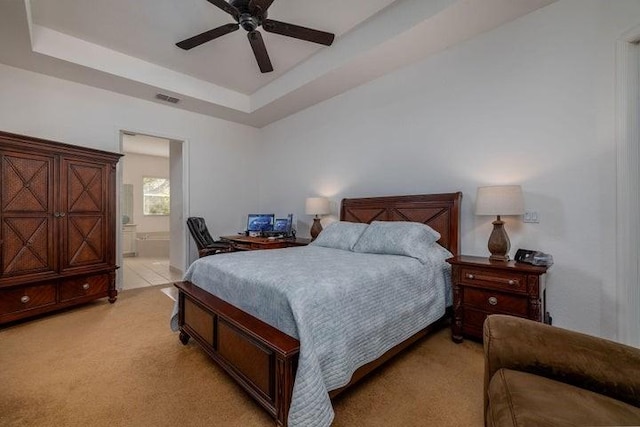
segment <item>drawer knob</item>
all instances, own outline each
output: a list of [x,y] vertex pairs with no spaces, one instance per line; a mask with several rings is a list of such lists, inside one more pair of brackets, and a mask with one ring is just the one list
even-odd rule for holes
[[474,275],[472,274],[467,274],[467,278],[470,279],[474,279]]
[[24,304],[28,303],[30,301],[30,297],[26,295],[25,295],[21,297],[20,301]]
[[516,283],[516,281],[512,279],[508,281],[508,284],[511,285],[515,285]]
[[491,297],[487,299],[489,304],[494,306],[497,305],[498,301],[499,300],[495,297]]
[[82,287],[84,290],[88,290],[90,287],[89,283],[86,283],[82,285]]

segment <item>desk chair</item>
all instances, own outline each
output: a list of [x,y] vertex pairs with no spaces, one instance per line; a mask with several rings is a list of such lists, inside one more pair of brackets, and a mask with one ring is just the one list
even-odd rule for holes
[[198,248],[199,257],[203,257],[216,254],[222,252],[231,252],[233,249],[231,244],[220,241],[215,241],[211,236],[207,228],[204,218],[200,217],[189,217],[187,220],[187,224],[191,234]]

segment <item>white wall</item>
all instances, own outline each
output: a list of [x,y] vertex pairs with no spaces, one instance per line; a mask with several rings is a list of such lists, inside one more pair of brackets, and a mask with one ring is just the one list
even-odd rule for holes
[[166,178],[170,178],[169,158],[131,153],[124,152],[125,156],[121,160],[121,165],[123,172],[122,184],[133,184],[133,218],[131,218],[131,222],[137,225],[136,229],[138,233],[162,231],[166,232],[170,232],[170,221],[169,216],[144,215],[143,208],[143,177]]
[[626,29],[640,23],[640,3],[636,0],[563,0],[412,66],[389,75],[264,128],[263,161],[271,167],[261,169],[260,210],[292,210],[305,222],[299,234],[307,234],[312,219],[304,214],[304,198],[315,195],[329,196],[335,203],[335,215],[339,214],[337,204],[344,197],[463,191],[462,253],[488,256],[486,246],[493,218],[473,215],[476,186],[495,184],[522,184],[527,209],[539,211],[540,224],[524,224],[517,218],[507,218],[507,229],[512,241],[512,255],[518,247],[542,250],[554,255],[555,263],[548,276],[548,306],[556,325],[608,337],[615,337],[615,153],[614,124],[615,42]]
[[120,129],[172,139],[186,141],[188,156],[185,160],[188,168],[188,196],[191,215],[204,216],[217,234],[234,233],[243,227],[240,212],[256,211],[258,191],[254,162],[259,131],[253,128],[94,88],[11,67],[0,64],[0,129],[6,131],[116,152],[120,150]]

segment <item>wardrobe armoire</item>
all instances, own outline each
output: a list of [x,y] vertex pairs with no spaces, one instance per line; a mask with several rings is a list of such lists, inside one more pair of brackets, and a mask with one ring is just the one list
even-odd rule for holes
[[116,247],[116,164],[122,155],[4,132],[0,133],[0,324],[87,302],[99,298],[108,297],[110,302],[114,303],[118,295],[115,286]]

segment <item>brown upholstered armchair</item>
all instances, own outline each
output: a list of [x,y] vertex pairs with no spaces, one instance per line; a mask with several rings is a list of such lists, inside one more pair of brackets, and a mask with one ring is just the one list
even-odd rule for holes
[[495,315],[488,317],[484,324],[485,380],[485,426],[493,426],[619,426],[640,425],[640,349],[599,338],[511,316]]
[[230,243],[221,241],[215,241],[211,236],[207,228],[204,218],[200,217],[189,217],[187,220],[188,227],[198,249],[199,257],[202,257],[215,254],[222,252],[231,252],[233,249]]

